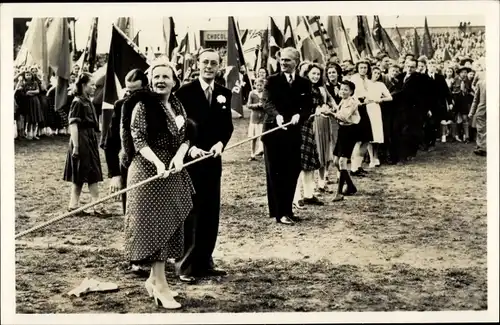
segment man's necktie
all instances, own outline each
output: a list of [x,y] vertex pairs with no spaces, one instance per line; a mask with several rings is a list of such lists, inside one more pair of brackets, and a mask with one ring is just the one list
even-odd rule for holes
[[211,104],[212,94],[211,88],[210,86],[206,88],[205,93],[207,99],[210,107]]
[[289,76],[289,80],[288,81],[290,86],[291,86],[293,82],[293,78],[291,74]]

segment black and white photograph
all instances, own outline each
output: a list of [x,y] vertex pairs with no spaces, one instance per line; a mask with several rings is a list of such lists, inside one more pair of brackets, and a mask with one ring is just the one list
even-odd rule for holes
[[498,80],[498,3],[481,1],[441,2],[323,2],[236,3],[6,4],[1,6],[2,45],[1,122],[2,160],[2,308],[6,324],[177,323],[285,323],[332,322],[498,321],[498,123],[499,119]]

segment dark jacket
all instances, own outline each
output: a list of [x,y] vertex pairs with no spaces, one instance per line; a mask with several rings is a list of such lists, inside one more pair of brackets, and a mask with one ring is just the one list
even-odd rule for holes
[[[306,121],[313,112],[312,89],[312,85],[309,80],[299,76],[296,72],[295,78],[291,86],[288,82],[284,73],[277,73],[269,77],[264,89],[263,98],[262,97],[265,114],[264,127],[264,131],[277,127],[276,118],[277,115],[282,115],[285,123],[289,122],[296,113],[300,115],[299,125]],[[299,129],[295,126],[291,126],[291,129]]]
[[[168,128],[166,112],[161,104],[160,99],[158,95],[148,90],[140,90],[133,93],[124,101],[122,106],[121,127],[121,144],[122,150],[120,154],[120,162],[124,167],[129,167],[136,153],[132,138],[130,126],[133,110],[139,102],[143,103],[146,108],[146,125],[148,143],[153,143],[160,133],[164,132]],[[188,118],[186,121],[186,138],[192,142],[196,137],[196,126],[195,122]]]

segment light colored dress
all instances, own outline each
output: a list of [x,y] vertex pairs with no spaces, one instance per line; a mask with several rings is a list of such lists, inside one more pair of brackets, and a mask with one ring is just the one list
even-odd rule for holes
[[[383,124],[382,114],[380,104],[374,103],[370,103],[366,105],[368,115],[370,122],[373,138],[373,143],[384,143],[384,139]],[[375,100],[380,101],[381,98],[391,97],[390,93],[384,83],[379,81],[374,82],[370,81],[368,84],[367,100]]]

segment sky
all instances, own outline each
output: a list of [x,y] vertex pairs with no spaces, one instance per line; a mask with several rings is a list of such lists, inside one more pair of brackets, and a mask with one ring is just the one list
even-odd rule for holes
[[[203,18],[199,17],[188,19],[184,17],[177,19],[174,17],[176,32],[179,38],[184,35],[187,31],[194,32],[198,39],[200,30],[227,30],[227,17],[223,17]],[[134,28],[136,32],[140,30],[139,36],[141,50],[146,46],[162,47],[162,18],[138,17],[134,19]],[[427,18],[429,27],[441,27],[458,26],[460,22],[465,21],[471,22],[473,26],[477,25],[481,26],[485,26],[485,19],[481,16],[460,15],[438,16],[432,16],[428,15]],[[425,16],[379,16],[382,26],[386,28],[401,27],[423,27]],[[109,50],[109,44],[111,36],[111,25],[116,21],[117,17],[105,16],[107,17],[99,17],[98,36],[98,42],[97,49],[98,53],[107,53]],[[90,25],[92,17],[79,17],[76,23],[76,32],[77,48],[81,49],[85,47],[88,37]],[[261,16],[259,17],[237,17],[241,29],[265,29],[268,21],[268,16]],[[356,16],[342,16],[344,24],[347,29],[355,30],[356,22]],[[284,17],[273,17],[280,28],[283,28],[284,21]],[[373,16],[368,16],[370,27],[373,23]]]

